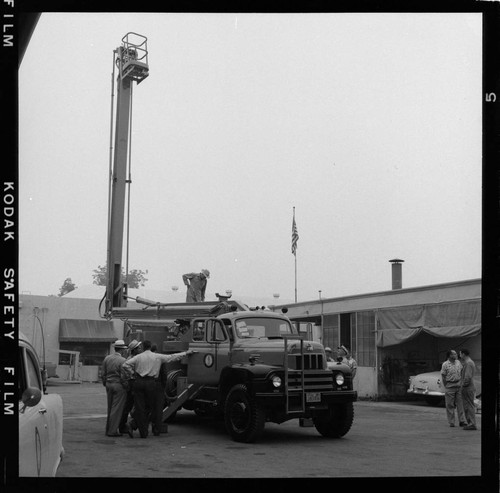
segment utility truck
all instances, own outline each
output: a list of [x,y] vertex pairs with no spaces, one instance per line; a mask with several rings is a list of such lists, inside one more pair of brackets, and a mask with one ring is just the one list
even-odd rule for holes
[[127,329],[126,339],[151,340],[160,352],[173,353],[190,349],[195,352],[179,362],[169,363],[165,369],[165,403],[163,421],[172,420],[180,409],[192,410],[201,417],[210,416],[223,418],[229,435],[237,442],[254,442],[259,438],[267,422],[282,423],[292,419],[314,425],[320,434],[326,437],[341,437],[349,431],[353,422],[353,403],[358,396],[353,389],[349,366],[339,363],[328,369],[324,347],[317,342],[306,340],[286,315],[261,308],[251,309],[245,304],[217,294],[218,301],[195,303],[160,303],[135,297],[136,306],[127,306],[127,287],[122,278],[122,255],[126,186],[131,184],[127,177],[130,124],[131,88],[133,81],[139,83],[149,75],[147,39],[134,33],[128,33],[122,40],[122,46],[115,50],[118,72],[117,85],[118,89],[113,170],[110,174],[110,193],[107,280],[104,317],[124,320]]

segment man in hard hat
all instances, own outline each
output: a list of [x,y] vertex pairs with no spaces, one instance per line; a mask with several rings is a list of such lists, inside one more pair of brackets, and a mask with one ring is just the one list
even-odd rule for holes
[[183,282],[187,287],[186,302],[203,302],[205,299],[205,294],[207,283],[207,281],[210,276],[210,272],[206,269],[202,269],[200,273],[190,273],[182,275]]
[[114,352],[105,358],[102,365],[102,382],[106,389],[107,399],[107,415],[106,428],[105,432],[107,436],[114,437],[121,436],[119,429],[121,419],[126,400],[127,394],[124,382],[124,376],[122,372],[122,364],[126,361],[124,355],[128,347],[123,340],[118,340],[113,344]]

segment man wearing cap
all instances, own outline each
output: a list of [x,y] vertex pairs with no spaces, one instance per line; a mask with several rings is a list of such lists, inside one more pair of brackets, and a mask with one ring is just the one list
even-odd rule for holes
[[126,374],[130,376],[135,375],[135,380],[133,386],[134,407],[135,407],[134,417],[137,423],[141,438],[146,438],[148,435],[148,424],[149,426],[148,410],[151,410],[151,418],[153,433],[157,437],[160,433],[162,421],[163,400],[158,397],[164,395],[161,388],[160,373],[161,364],[179,360],[186,356],[193,354],[192,350],[171,354],[162,354],[151,351],[151,341],[146,340],[142,342],[143,352],[127,360],[123,364],[123,368]]
[[334,362],[334,360],[332,356],[332,351],[330,347],[325,347],[326,359],[327,362]]
[[124,376],[122,366],[125,361],[124,354],[127,348],[123,340],[117,340],[113,345],[115,351],[104,359],[102,366],[102,380],[103,384],[106,388],[107,398],[107,410],[106,435],[112,437],[122,436],[119,430],[120,423],[127,395],[124,383]]
[[342,363],[346,364],[350,367],[353,380],[357,370],[357,363],[352,357],[348,349],[343,345],[342,345],[338,347],[339,353],[339,357],[342,357]]
[[205,299],[205,293],[207,284],[207,280],[210,276],[210,272],[206,269],[202,269],[200,273],[190,273],[182,275],[183,282],[187,287],[186,302],[203,302]]
[[[138,429],[133,416],[134,414],[133,409],[134,401],[132,391],[134,379],[134,375],[130,376],[125,373],[126,381],[127,382],[126,387],[127,394],[125,403],[119,428],[120,433],[127,433],[131,436],[134,429]],[[142,347],[141,342],[134,339],[128,344],[128,355],[126,359],[129,359],[138,354],[142,351]],[[131,423],[128,425],[128,420],[129,412],[132,417]]]

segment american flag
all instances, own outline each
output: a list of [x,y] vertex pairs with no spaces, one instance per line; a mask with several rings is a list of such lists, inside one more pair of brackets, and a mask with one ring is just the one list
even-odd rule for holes
[[292,231],[292,242],[291,251],[293,255],[296,255],[297,246],[297,242],[299,238],[295,218],[295,209],[293,214]]

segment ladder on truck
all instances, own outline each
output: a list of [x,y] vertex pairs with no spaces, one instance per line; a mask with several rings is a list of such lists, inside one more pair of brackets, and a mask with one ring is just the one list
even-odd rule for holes
[[162,421],[165,422],[179,410],[186,401],[195,397],[200,391],[204,387],[200,385],[190,384],[177,396],[177,398],[166,407],[164,409],[162,415]]
[[[285,347],[284,356],[285,393],[286,411],[287,414],[303,414],[305,411],[305,376],[304,353],[304,336],[299,336],[295,335],[283,335]],[[300,387],[291,389],[289,385],[289,364],[288,339],[300,340]],[[291,398],[299,395],[300,404],[299,408],[292,409],[290,403]]]

